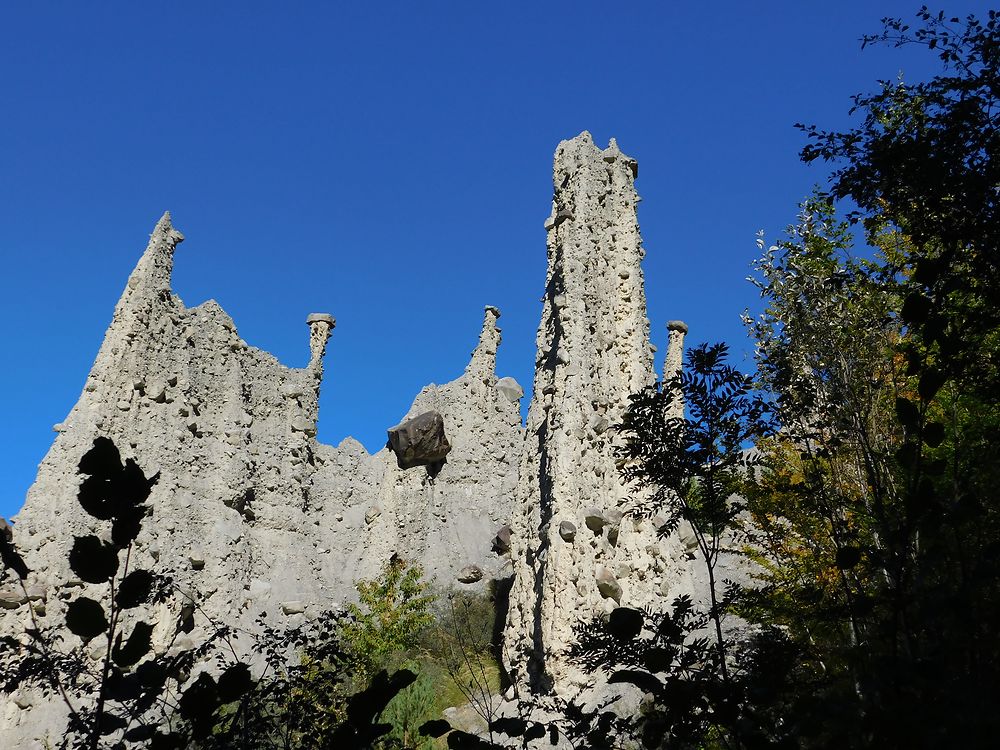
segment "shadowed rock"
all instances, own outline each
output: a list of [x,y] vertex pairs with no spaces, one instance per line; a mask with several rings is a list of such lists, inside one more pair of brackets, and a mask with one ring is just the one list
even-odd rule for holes
[[388,430],[388,444],[390,449],[396,456],[399,468],[408,469],[417,466],[429,466],[442,462],[452,448],[445,434],[443,418],[439,412],[429,411],[412,418]]

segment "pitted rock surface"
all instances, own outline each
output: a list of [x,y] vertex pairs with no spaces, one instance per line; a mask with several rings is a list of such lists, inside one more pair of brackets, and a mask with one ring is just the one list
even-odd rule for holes
[[[393,553],[421,565],[439,588],[456,587],[460,571],[472,566],[483,573],[470,587],[484,587],[510,564],[491,550],[496,529],[509,521],[523,434],[518,405],[496,387],[495,359],[500,340],[496,308],[487,308],[481,338],[464,373],[452,383],[424,388],[404,420],[431,411],[447,422],[451,447],[447,463],[433,480],[424,469],[401,470],[388,449],[371,455],[352,438],[333,448],[317,442],[318,398],[327,343],[335,324],[332,316],[318,312],[308,316],[310,359],[307,368],[289,368],[240,339],[233,321],[213,300],[188,309],[170,288],[174,252],[183,238],[164,214],[126,286],[78,403],[62,423],[15,523],[15,540],[32,571],[28,586],[65,589],[73,577],[66,561],[73,537],[96,527],[77,502],[79,460],[98,436],[111,437],[125,458],[133,458],[148,475],[160,471],[160,479],[148,501],[151,509],[133,553],[133,564],[174,573],[178,585],[199,597],[204,613],[218,621],[251,631],[262,611],[271,623],[290,623],[353,598],[356,579],[374,577]],[[65,717],[59,702],[20,693],[0,703],[0,747],[29,747],[60,739]],[[22,634],[29,621],[30,600],[16,586],[0,588],[0,632]],[[59,627],[68,597],[51,597],[34,605],[43,626]],[[176,623],[177,611],[163,611],[156,619]],[[167,638],[166,627],[154,631],[154,640]]]
[[[641,266],[643,251],[636,218],[635,163],[614,144],[600,151],[587,132],[559,145],[554,166],[555,198],[547,227],[548,266],[528,427],[522,427],[519,403],[525,391],[514,379],[496,377],[500,310],[486,306],[479,341],[464,372],[452,382],[424,387],[400,422],[401,430],[434,413],[434,445],[402,461],[402,445],[370,454],[352,437],[333,447],[316,441],[323,363],[336,320],[326,312],[308,315],[310,364],[291,369],[241,339],[232,320],[213,300],[188,309],[170,288],[175,249],[183,238],[164,214],[126,286],[79,400],[62,422],[14,527],[14,537],[31,570],[27,593],[5,584],[0,590],[0,633],[23,634],[32,609],[44,627],[59,629],[69,595],[104,593],[73,579],[65,560],[74,534],[90,533],[95,525],[76,502],[79,460],[99,435],[109,437],[148,474],[161,473],[148,502],[152,510],[135,545],[134,564],[174,574],[179,587],[198,598],[202,611],[219,622],[252,631],[261,612],[270,624],[293,624],[353,597],[355,580],[374,577],[393,554],[420,564],[438,587],[484,588],[493,580],[513,576],[503,658],[522,687],[573,688],[582,678],[564,658],[576,623],[617,606],[660,605],[691,586],[679,541],[659,540],[652,520],[637,520],[626,512],[632,491],[622,486],[615,458],[616,432],[631,394],[654,381]],[[32,691],[20,691],[0,703],[0,748],[57,745],[66,719],[58,700]],[[195,611],[182,598],[147,616],[158,622],[153,646],[161,649],[178,617]],[[670,362],[679,361],[680,338],[672,328]]]
[[548,273],[537,341],[536,370],[512,525],[511,557],[515,572],[505,635],[505,663],[517,682],[528,689],[572,690],[587,679],[565,656],[576,622],[610,611],[617,603],[633,607],[658,605],[685,583],[685,563],[674,540],[659,540],[650,521],[622,515],[635,491],[622,485],[615,453],[618,438],[607,426],[621,423],[630,395],[655,382],[641,262],[644,254],[636,213],[638,197],[633,186],[638,164],[620,151],[614,140],[602,151],[587,132],[559,145],[554,159],[554,198],[547,228]]

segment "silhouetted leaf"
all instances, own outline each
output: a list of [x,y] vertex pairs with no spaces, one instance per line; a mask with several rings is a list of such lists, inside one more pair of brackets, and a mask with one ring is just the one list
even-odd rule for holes
[[121,460],[119,451],[111,440],[105,437],[99,437],[94,440],[94,445],[80,460],[78,468],[81,473],[105,478],[109,478],[121,470]]
[[[143,689],[140,681],[134,673],[125,673],[116,665],[112,663],[105,685],[105,694],[108,699],[119,702],[136,700],[142,693]],[[116,640],[120,643],[120,635]]]
[[102,607],[97,601],[86,597],[81,597],[68,604],[65,617],[67,628],[86,642],[106,631],[109,625]]
[[69,560],[70,566],[74,573],[86,582],[98,584],[107,582],[114,576],[118,568],[118,550],[113,546],[102,541],[94,535],[90,535],[82,537],[75,537],[73,546],[69,554]]
[[611,612],[607,626],[608,631],[619,640],[626,641],[632,640],[641,633],[644,623],[644,618],[641,612],[632,608],[618,607]]
[[254,684],[249,666],[242,663],[236,663],[227,668],[219,678],[218,685],[219,699],[221,703],[229,703],[240,699],[250,691]]
[[947,377],[941,370],[934,368],[927,368],[921,375],[918,386],[918,392],[921,398],[926,401],[930,401],[937,393],[946,381]]
[[479,737],[459,730],[456,730],[447,736],[447,743],[449,750],[495,750],[494,745]]
[[528,723],[523,719],[516,717],[501,717],[492,721],[489,726],[491,730],[504,734],[510,737],[519,737],[524,734],[528,727]]
[[836,556],[836,565],[840,568],[846,570],[854,567],[861,561],[861,551],[858,547],[852,546],[844,546],[837,549]]
[[124,734],[124,739],[130,742],[147,742],[151,740],[156,730],[155,726],[149,725],[142,725],[129,730]]
[[133,542],[140,532],[142,521],[145,515],[146,506],[138,506],[126,510],[118,514],[115,518],[112,525],[112,540],[119,548],[124,548]]
[[78,501],[84,510],[90,515],[100,520],[110,520],[114,517],[116,509],[110,500],[111,490],[111,481],[103,476],[92,476],[83,481],[78,492]]
[[943,424],[935,421],[928,421],[924,426],[922,437],[924,442],[931,447],[936,447],[943,442],[945,435],[945,428]]
[[181,716],[190,722],[194,731],[201,732],[212,727],[214,710],[219,706],[217,686],[215,681],[207,672],[202,672],[197,678],[183,693],[179,701],[179,707]]
[[137,569],[125,576],[119,584],[116,596],[116,603],[119,607],[127,609],[136,607],[147,602],[150,596],[155,579],[150,571],[143,569]]
[[660,673],[668,671],[672,664],[675,652],[671,649],[660,647],[656,647],[648,650],[643,656],[643,664],[646,669],[653,673]]
[[421,725],[418,731],[422,735],[434,738],[440,737],[452,730],[452,728],[448,721],[441,719],[437,719],[428,721]]
[[920,324],[926,320],[931,310],[931,300],[919,292],[912,292],[906,297],[901,310],[901,316],[905,323],[912,324]]
[[152,738],[149,744],[150,750],[184,750],[189,746],[188,738],[184,737],[180,732],[171,732],[167,733],[157,732]]
[[920,412],[918,406],[911,401],[902,397],[898,397],[895,403],[896,413],[900,423],[907,431],[915,431],[920,420]]
[[524,739],[530,741],[544,737],[546,733],[546,729],[544,725],[533,721],[528,727],[524,734]]
[[646,672],[638,670],[618,670],[609,677],[608,683],[627,683],[632,684],[644,691],[648,693],[656,693],[662,686],[661,680]]
[[113,659],[119,666],[129,667],[135,664],[145,656],[151,649],[151,637],[153,626],[141,621],[136,623],[124,647],[120,647],[122,635],[118,635],[112,654]]
[[16,550],[13,544],[13,530],[4,518],[0,518],[0,560],[2,560],[3,567],[13,570],[18,577],[23,580],[27,577],[29,571],[21,556]]
[[100,729],[100,735],[106,736],[124,729],[127,725],[125,718],[113,713],[107,711],[101,716]]
[[910,469],[915,466],[919,455],[919,450],[917,445],[911,442],[907,442],[900,446],[897,450],[895,454],[896,459],[903,468]]

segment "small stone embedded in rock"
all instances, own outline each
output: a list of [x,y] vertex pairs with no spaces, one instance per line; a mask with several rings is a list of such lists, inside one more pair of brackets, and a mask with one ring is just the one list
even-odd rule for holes
[[371,524],[380,516],[382,511],[379,507],[371,507],[366,511],[365,516],[365,520],[366,524]]
[[22,592],[14,589],[4,589],[0,591],[0,608],[9,609],[14,609],[18,607],[27,600]]
[[199,551],[192,551],[189,556],[189,561],[193,570],[202,570],[205,565],[205,555]]
[[503,525],[497,532],[494,538],[492,550],[500,555],[506,554],[510,551],[511,535],[511,529],[509,525]]
[[603,528],[607,523],[607,520],[602,512],[596,508],[590,508],[585,513],[585,522],[588,528],[592,530],[595,534],[600,533]]
[[316,425],[314,421],[301,417],[296,417],[292,422],[291,426],[293,431],[301,432],[310,437],[314,437],[316,434]]
[[300,614],[305,611],[305,607],[304,602],[297,600],[282,602],[281,607],[284,614],[289,615]]
[[567,542],[571,542],[575,539],[577,528],[571,521],[562,521],[559,526],[558,530],[561,538]]
[[602,597],[613,599],[620,604],[622,594],[622,589],[620,584],[612,572],[604,566],[598,566],[596,574],[596,580],[599,591]]
[[483,577],[483,573],[482,569],[475,565],[470,565],[461,569],[457,577],[459,582],[466,584],[471,584],[480,581]]
[[393,427],[388,430],[388,441],[390,450],[396,455],[399,468],[408,469],[417,466],[438,464],[443,461],[452,448],[445,434],[443,417],[436,411],[428,411]]
[[692,550],[698,547],[698,540],[690,524],[685,522],[678,527],[678,534],[679,540],[686,550]]
[[505,396],[510,402],[517,402],[523,397],[524,393],[523,387],[512,377],[507,376],[499,379],[495,386],[496,390]]

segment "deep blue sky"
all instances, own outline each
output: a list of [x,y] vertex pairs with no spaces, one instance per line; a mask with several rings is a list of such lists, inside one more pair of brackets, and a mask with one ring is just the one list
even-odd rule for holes
[[[4,367],[0,368],[2,431],[0,516],[17,510],[60,421],[76,401],[119,294],[157,218],[168,208],[187,237],[176,256],[175,289],[189,307],[214,297],[234,319],[244,339],[296,367],[308,358],[306,313],[326,310],[337,317],[321,404],[320,439],[334,444],[350,433],[375,451],[422,386],[459,376],[475,343],[485,303],[501,307],[503,336],[498,369],[530,388],[545,266],[544,221],[551,201],[551,156],[558,142],[588,128],[602,147],[612,135],[639,163],[640,220],[648,252],[645,270],[654,341],[664,349],[666,319],[685,319],[693,340],[729,340],[740,359],[749,349],[738,315],[757,300],[746,279],[758,228],[773,239],[795,216],[797,203],[827,171],[799,164],[797,120],[844,127],[852,94],[900,71],[917,78],[936,66],[930,55],[877,49],[860,52],[859,36],[877,29],[882,14],[912,17],[920,2],[550,2],[424,2],[360,3],[5,3],[0,11],[0,294],[4,323]],[[987,4],[966,2],[946,8],[949,13],[986,12]]]

